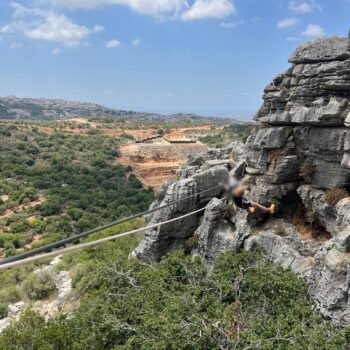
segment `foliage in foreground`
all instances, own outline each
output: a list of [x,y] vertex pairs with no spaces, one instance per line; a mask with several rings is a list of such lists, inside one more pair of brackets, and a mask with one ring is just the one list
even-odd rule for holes
[[290,271],[285,271],[266,260],[261,252],[236,254],[228,253],[220,258],[212,274],[208,275],[200,260],[194,260],[179,250],[168,256],[158,263],[151,265],[136,261],[128,261],[127,254],[136,243],[136,237],[129,237],[78,253],[66,256],[60,268],[70,268],[74,275],[74,293],[81,298],[81,306],[71,318],[63,316],[45,323],[42,317],[28,311],[19,322],[8,329],[0,338],[0,349],[53,350],[72,349],[76,350],[101,349],[127,350],[136,349],[282,349],[349,349],[350,334],[347,330],[338,331],[313,311],[307,297],[304,283]]

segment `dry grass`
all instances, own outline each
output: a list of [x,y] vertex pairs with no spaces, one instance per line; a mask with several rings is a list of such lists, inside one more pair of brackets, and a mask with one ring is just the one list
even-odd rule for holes
[[230,218],[234,216],[235,216],[236,212],[235,206],[232,204],[230,203],[226,205],[225,210],[225,216],[226,218]]
[[265,122],[261,122],[260,125],[260,129],[271,128],[271,125],[269,123]]
[[300,169],[299,175],[306,181],[311,181],[315,171],[315,167],[312,163],[308,161],[304,161],[301,166]]
[[275,234],[279,236],[284,236],[286,233],[285,229],[282,225],[278,225],[280,226],[277,226],[275,230]]
[[349,196],[349,194],[345,189],[341,188],[334,188],[327,190],[325,196],[326,203],[332,206],[336,205],[339,201]]
[[303,240],[311,240],[326,241],[332,238],[330,234],[324,227],[317,223],[311,223],[313,224],[308,223],[306,215],[306,210],[304,206],[300,205],[292,217],[291,222],[296,228],[298,232]]
[[236,301],[227,307],[224,312],[224,319],[228,320],[228,324],[227,335],[231,338],[235,338],[239,332],[239,328],[240,329],[242,325],[240,324],[241,318],[241,306],[239,301]]

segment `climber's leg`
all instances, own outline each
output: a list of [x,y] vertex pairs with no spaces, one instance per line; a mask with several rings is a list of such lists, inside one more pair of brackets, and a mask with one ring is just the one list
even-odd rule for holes
[[275,204],[273,204],[268,208],[259,204],[259,203],[252,201],[250,201],[251,205],[254,209],[258,209],[265,213],[269,213],[274,214],[275,208]]

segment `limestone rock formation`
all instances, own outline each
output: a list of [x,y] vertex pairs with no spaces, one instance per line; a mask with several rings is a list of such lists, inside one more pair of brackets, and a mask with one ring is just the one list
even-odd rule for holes
[[350,44],[348,38],[330,37],[315,40],[301,45],[290,57],[291,67],[284,73],[276,77],[265,89],[263,104],[255,116],[257,124],[244,146],[235,145],[225,150],[213,150],[187,162],[179,171],[179,180],[167,188],[165,196],[153,205],[160,205],[210,187],[230,175],[240,178],[247,188],[246,196],[266,206],[275,201],[279,209],[277,215],[271,217],[258,213],[250,215],[239,209],[228,215],[226,203],[215,198],[220,191],[213,191],[204,197],[195,198],[155,214],[150,218],[150,224],[178,216],[207,205],[201,221],[199,216],[146,233],[144,240],[132,255],[148,259],[157,259],[172,249],[180,246],[194,234],[198,239],[198,245],[192,253],[201,256],[211,267],[217,256],[227,250],[252,249],[258,246],[263,248],[271,259],[285,268],[290,268],[307,280],[310,294],[321,313],[339,326],[350,323],[350,197],[328,202],[326,193],[334,188],[350,189]]
[[[156,196],[157,200],[150,207],[163,206],[174,201],[181,201],[158,211],[147,217],[147,221],[150,225],[178,217],[201,208],[205,206],[212,198],[218,196],[223,190],[218,186],[220,182],[225,182],[228,178],[228,172],[232,170],[236,167],[238,158],[243,151],[242,144],[235,144],[235,156],[232,160],[232,155],[233,147],[212,150],[200,157],[191,158],[185,166],[179,170],[178,174],[180,179],[172,184],[167,184],[161,187]],[[193,235],[199,225],[200,215],[194,215],[145,232],[145,237],[139,246],[132,252],[131,256],[148,260],[157,260],[169,251],[182,245],[187,239]],[[193,195],[194,196],[186,200],[182,199]],[[219,163],[211,161],[220,159]],[[205,192],[200,195],[194,195],[201,192]]]
[[[198,172],[192,177],[179,180],[169,186],[163,199],[155,202],[152,206],[163,206],[174,201],[180,201],[175,204],[155,212],[148,220],[149,226],[157,223],[175,218],[196,210],[208,203],[211,198],[219,195],[221,190],[218,186],[219,181],[227,181],[228,175],[228,171],[225,167],[219,166],[215,166],[207,170]],[[183,244],[188,237],[192,236],[199,224],[200,215],[193,215],[177,221],[158,227],[149,230],[145,232],[145,237],[141,243],[131,255],[135,257],[153,261],[158,259],[166,253]],[[185,198],[204,191],[208,191],[200,195],[185,199]]]

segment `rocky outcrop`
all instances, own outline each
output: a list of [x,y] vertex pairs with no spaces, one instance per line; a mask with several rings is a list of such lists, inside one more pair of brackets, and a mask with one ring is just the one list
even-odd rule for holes
[[328,233],[330,239],[325,242],[314,237],[313,248],[305,255],[299,243],[305,243],[300,234],[294,235],[298,240],[287,240],[288,234],[278,238],[274,232],[259,230],[258,235],[248,238],[244,247],[249,250],[252,244],[262,246],[273,260],[303,275],[309,283],[309,292],[322,314],[338,324],[346,324],[349,320],[350,308],[347,303],[350,275],[348,275],[350,259],[350,198],[346,198],[333,205],[328,204],[325,195],[326,190],[336,187],[350,187],[349,161],[350,131],[348,123],[350,112],[350,59],[349,42],[347,38],[332,37],[317,40],[304,44],[293,53],[290,59],[292,67],[274,79],[265,90],[263,105],[254,118],[259,124],[248,141],[247,162],[248,166],[259,170],[260,175],[249,178],[251,191],[250,195],[264,203],[275,201],[280,204],[283,231],[289,231],[288,215],[295,213],[298,206],[304,207],[305,217],[301,218],[310,229],[320,226]]
[[[227,181],[228,177],[228,173],[236,167],[238,158],[242,152],[241,145],[236,144],[235,148],[239,155],[234,159],[231,158],[233,147],[226,148],[221,150],[212,150],[202,156],[191,158],[185,166],[181,168],[178,173],[181,178],[177,181],[171,184],[161,187],[156,196],[157,200],[153,203],[151,207],[162,206],[174,201],[180,201],[175,204],[157,211],[147,218],[149,225],[172,219],[204,207],[212,198],[218,196],[222,191],[218,183]],[[138,247],[132,252],[131,257],[135,257],[147,260],[153,261],[158,259],[171,250],[184,244],[185,241],[194,234],[199,225],[200,214],[198,214],[146,231],[144,238]],[[211,161],[220,159],[219,164]],[[192,198],[184,199],[190,196]]]
[[309,287],[309,292],[321,313],[338,325],[347,324],[350,320],[349,290],[350,282],[350,197],[332,203],[327,200],[326,192],[336,187],[350,190],[350,47],[348,38],[329,37],[302,44],[290,57],[291,67],[284,73],[276,77],[265,89],[263,104],[255,116],[257,124],[243,148],[237,145],[226,150],[215,150],[188,161],[178,172],[180,179],[168,188],[164,198],[155,205],[166,203],[174,198],[183,198],[190,193],[209,187],[229,174],[240,179],[247,188],[246,196],[265,205],[275,202],[279,209],[277,215],[270,217],[258,212],[249,216],[243,210],[227,211],[227,203],[213,197],[219,193],[214,191],[205,198],[197,198],[185,203],[178,208],[168,208],[163,212],[153,215],[150,222],[155,223],[207,205],[202,219],[194,217],[184,222],[148,233],[133,255],[143,258],[157,259],[170,250],[181,245],[186,239],[194,234],[199,244],[192,253],[201,256],[211,267],[217,257],[226,250],[251,249],[261,246],[271,259],[285,268],[289,268],[304,277]]
[[79,307],[79,301],[71,297],[72,281],[68,271],[56,271],[55,266],[61,262],[62,256],[57,256],[51,261],[49,265],[44,265],[35,270],[34,273],[38,274],[45,273],[49,273],[53,278],[56,290],[53,296],[46,300],[40,300],[33,302],[29,300],[20,301],[14,304],[9,304],[7,312],[7,316],[1,319],[0,320],[0,334],[15,321],[19,320],[21,316],[26,309],[31,309],[41,315],[47,320],[58,316],[61,312],[70,313]]

